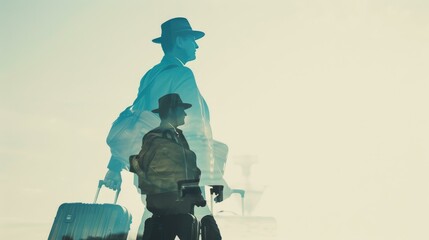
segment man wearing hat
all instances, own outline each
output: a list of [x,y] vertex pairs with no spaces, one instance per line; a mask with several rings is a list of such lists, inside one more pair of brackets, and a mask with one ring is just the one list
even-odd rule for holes
[[174,240],[177,235],[182,240],[191,239],[196,239],[198,222],[192,214],[194,211],[194,206],[205,206],[206,203],[199,188],[195,191],[185,194],[178,193],[178,182],[191,180],[198,185],[201,172],[196,163],[196,154],[190,149],[183,132],[177,127],[184,124],[186,115],[185,109],[189,109],[192,105],[188,103],[184,103],[178,94],[173,93],[165,95],[159,99],[159,107],[151,112],[158,113],[161,120],[160,126],[150,131],[144,136],[141,150],[139,154],[130,158],[130,171],[137,174],[141,191],[145,193],[146,197],[147,207],[154,215],[145,221],[145,229],[142,239],[149,240],[169,239]]
[[[230,189],[224,180],[221,167],[214,160],[214,141],[212,135],[208,105],[198,89],[193,72],[185,64],[196,59],[196,51],[199,47],[195,41],[205,36],[204,32],[193,30],[187,18],[179,17],[168,20],[161,25],[161,36],[152,40],[155,44],[160,44],[164,54],[161,62],[148,71],[141,79],[137,97],[133,104],[132,108],[141,111],[150,111],[157,108],[158,100],[163,96],[170,93],[175,93],[179,94],[183,101],[192,104],[193,107],[187,112],[187,123],[183,128],[187,140],[191,149],[195,152],[197,159],[197,165],[202,170],[200,183],[203,185],[215,184],[224,186],[224,198],[228,197],[230,193]],[[108,165],[108,171],[105,177],[106,186],[115,189],[120,187],[121,181],[121,177],[120,173],[122,169],[128,169],[128,161],[117,157],[113,155],[113,153]],[[139,152],[141,146],[139,141],[135,146],[129,146],[129,156]],[[200,217],[211,214],[208,207],[204,207],[202,212],[196,212],[196,216]],[[149,217],[145,211],[142,221]],[[148,132],[141,131],[141,136]],[[155,123],[149,130],[156,127]],[[142,224],[139,231],[142,232]]]

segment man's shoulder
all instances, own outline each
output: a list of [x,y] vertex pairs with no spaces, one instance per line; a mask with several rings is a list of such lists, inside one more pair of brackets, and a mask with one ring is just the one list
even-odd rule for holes
[[158,127],[154,129],[145,134],[145,138],[163,137],[165,137],[166,133],[173,132],[175,131],[172,128]]
[[193,71],[188,67],[182,64],[177,58],[167,55],[165,55],[159,64],[155,65],[153,69],[155,69],[163,71],[167,74],[176,75],[178,75],[178,77],[185,77],[185,78],[189,77],[193,77]]
[[179,79],[184,79],[195,78],[193,73],[191,69],[185,66],[184,66],[173,64],[160,63],[160,64],[155,65],[153,68],[148,71],[142,79],[151,78],[156,77],[154,78],[168,79],[170,78],[175,79],[176,82]]
[[145,135],[143,139],[143,144],[149,144],[154,146],[158,146],[161,145],[166,146],[166,144],[175,143],[175,141],[173,140],[176,133],[173,129],[169,128],[165,128],[159,127],[152,130]]
[[183,66],[171,64],[172,65],[165,66],[165,71],[170,73],[171,74],[179,74],[183,76],[193,76],[193,71],[189,68],[185,66]]
[[152,130],[147,133],[146,133],[144,137],[147,138],[151,137],[162,136],[163,129],[159,127],[153,129]]

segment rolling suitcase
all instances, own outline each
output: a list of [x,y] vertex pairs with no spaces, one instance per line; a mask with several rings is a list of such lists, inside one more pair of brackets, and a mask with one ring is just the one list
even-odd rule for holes
[[117,189],[114,204],[96,204],[101,187],[105,184],[102,180],[100,180],[93,204],[77,203],[65,203],[60,206],[58,210],[52,227],[49,235],[48,240],[126,240],[129,232],[132,219],[131,215],[126,208],[116,204],[121,189]]

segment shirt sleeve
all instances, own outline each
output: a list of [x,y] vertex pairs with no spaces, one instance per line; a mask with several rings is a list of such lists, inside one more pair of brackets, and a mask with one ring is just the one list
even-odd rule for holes
[[198,167],[199,167],[202,173],[201,178],[201,183],[204,184],[215,179],[222,179],[223,173],[223,169],[217,167],[218,164],[215,161],[214,143],[211,130],[209,110],[207,104],[201,94],[196,83],[195,78],[191,70],[187,68],[183,68],[182,73],[180,78],[175,80],[173,87],[174,92],[179,94],[183,101],[187,103],[191,103],[192,107],[186,110],[187,117],[185,119],[185,124],[179,128],[181,128],[189,144],[191,150],[195,152],[197,156]]
[[208,107],[197,86],[194,75],[190,69],[185,67],[181,69],[180,78],[176,79],[173,84],[172,88],[175,93],[179,94],[183,101],[184,102],[192,104],[192,107],[186,110],[187,117],[185,119],[185,125],[181,127],[184,133],[188,140],[191,138],[197,138],[212,139],[212,136],[210,122],[210,117]]
[[107,167],[108,167],[109,170],[116,172],[121,172],[125,167],[124,163],[121,161],[117,159],[113,158],[111,158],[109,162]]

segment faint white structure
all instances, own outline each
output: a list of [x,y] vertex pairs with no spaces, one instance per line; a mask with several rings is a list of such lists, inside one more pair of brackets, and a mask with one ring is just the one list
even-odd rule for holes
[[235,158],[232,162],[237,165],[241,167],[243,179],[243,189],[245,190],[244,211],[246,216],[252,215],[253,211],[258,204],[265,190],[265,186],[260,183],[256,183],[251,179],[253,165],[259,163],[257,156],[251,155],[243,155]]
[[234,194],[224,202],[215,205],[214,211],[215,217],[224,239],[239,239],[254,240],[258,239],[273,240],[277,240],[277,227],[276,218],[269,216],[264,216],[254,215],[253,213],[266,189],[266,184],[259,179],[255,179],[252,175],[252,167],[259,162],[257,156],[251,155],[242,155],[231,158],[230,165],[226,168],[230,171],[234,169],[233,173],[234,177],[237,177],[239,170],[237,169],[241,169],[241,175],[231,187],[234,189],[240,189],[245,190],[244,201],[244,213],[242,217],[241,209],[242,205],[238,194]]

